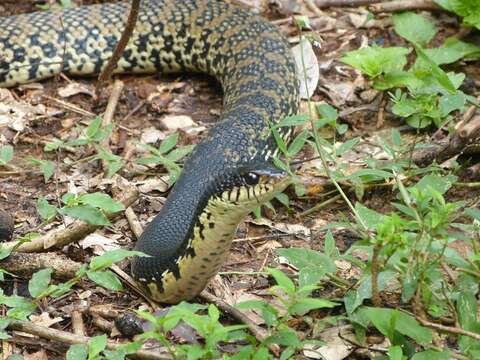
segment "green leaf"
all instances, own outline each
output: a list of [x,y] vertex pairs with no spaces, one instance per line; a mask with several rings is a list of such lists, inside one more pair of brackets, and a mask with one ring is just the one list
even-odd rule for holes
[[117,250],[106,251],[104,255],[93,257],[89,265],[89,269],[95,271],[105,269],[113,264],[118,262],[130,256],[148,256],[143,253],[138,251],[131,251],[124,249],[115,249]]
[[293,294],[295,291],[295,286],[292,280],[281,271],[277,269],[274,269],[270,268],[266,271],[274,278],[278,285],[280,287],[288,294]]
[[53,271],[50,267],[46,269],[43,269],[33,274],[31,280],[29,281],[28,288],[30,293],[32,297],[36,298],[42,294],[48,287],[51,280],[51,275]]
[[108,270],[103,271],[87,271],[88,278],[96,283],[109,290],[115,291],[119,291],[123,290],[122,284],[114,273]]
[[432,340],[432,332],[431,330],[420,325],[415,318],[398,310],[381,308],[364,307],[358,310],[366,316],[381,333],[387,337],[391,336],[390,330],[392,326],[397,331],[402,334],[411,338],[420,344],[429,344]]
[[480,57],[480,47],[473,44],[464,42],[454,37],[452,37],[447,39],[441,47],[436,48],[424,49],[424,50],[428,57],[438,65],[449,64],[453,63],[463,58],[471,59],[475,59]]
[[47,200],[43,197],[42,197],[37,200],[37,210],[39,214],[44,221],[49,221],[53,219],[56,216],[57,210],[56,206],[52,205],[49,204]]
[[179,147],[168,153],[165,157],[170,160],[175,162],[180,160],[190,153],[194,149],[195,145],[189,145],[185,146]]
[[164,154],[173,149],[176,145],[178,141],[179,134],[176,132],[171,134],[166,138],[162,141],[158,149],[158,150],[160,154]]
[[289,314],[299,315],[302,316],[315,309],[328,308],[332,308],[339,305],[335,303],[327,300],[316,298],[303,298],[296,301],[288,310]]
[[441,194],[445,194],[453,185],[457,181],[457,177],[453,175],[446,176],[432,175],[426,175],[411,188],[417,189],[423,193],[428,192],[429,188],[433,188]]
[[326,120],[328,124],[329,123],[331,124],[335,123],[338,118],[338,112],[334,107],[327,103],[317,103],[316,106],[317,111],[323,120]]
[[425,17],[412,12],[405,12],[403,13],[393,15],[393,20],[395,31],[401,36],[410,42],[419,44],[424,47],[433,39],[437,31],[433,23]]
[[403,358],[403,352],[401,347],[399,346],[393,346],[388,349],[389,360],[402,360]]
[[105,335],[97,336],[96,336],[91,339],[89,343],[89,348],[88,357],[89,359],[93,359],[98,355],[106,348],[107,342],[107,335],[103,334]]
[[480,210],[475,208],[467,208],[466,210],[465,208],[465,213],[469,216],[480,222]]
[[445,351],[440,352],[440,351],[439,351],[431,349],[428,350],[415,353],[411,359],[412,360],[433,360],[431,359],[440,360],[449,360],[452,358],[449,352]]
[[10,162],[13,158],[13,147],[9,145],[5,145],[0,147],[0,165],[5,165]]
[[86,136],[90,139],[92,139],[97,135],[101,128],[102,122],[102,118],[98,116],[93,120],[91,121],[87,128],[86,132]]
[[448,10],[453,12],[462,17],[465,25],[475,27],[480,30],[480,3],[476,0],[433,0],[437,3]]
[[264,344],[276,344],[286,346],[291,346],[296,347],[300,346],[301,343],[297,335],[293,330],[289,329],[284,329],[286,330],[280,330],[266,339]]
[[315,285],[328,273],[333,273],[337,270],[335,264],[331,258],[319,252],[310,249],[300,248],[290,248],[286,249],[277,249],[276,252],[281,256],[285,257],[289,262],[300,270],[299,279],[299,283],[300,287],[311,285]]
[[306,141],[309,136],[309,132],[307,130],[303,130],[297,135],[288,148],[288,156],[291,157],[295,156],[303,147],[305,145]]
[[364,225],[365,225],[370,229],[374,229],[376,228],[378,224],[382,222],[385,216],[373,210],[366,207],[362,204],[360,202],[356,202],[355,207],[356,210],[358,215],[361,219]]
[[427,64],[430,72],[433,76],[443,88],[452,94],[455,94],[457,88],[453,84],[450,79],[444,71],[434,62],[429,58],[427,53],[419,46],[415,46],[416,51],[419,58]]
[[82,344],[74,344],[73,346],[72,344],[66,354],[66,359],[69,360],[86,360],[88,355],[88,349],[86,345]]
[[336,151],[337,156],[341,156],[351,149],[359,143],[360,139],[361,138],[357,137],[348,140],[340,145]]
[[70,216],[70,217],[84,221],[92,225],[102,226],[103,225],[109,225],[111,224],[107,217],[98,209],[90,205],[76,205],[78,206],[67,207],[63,207],[57,210],[63,215]]
[[409,49],[401,47],[396,47],[382,48],[375,46],[371,47],[365,47],[361,49],[349,52],[341,59],[341,61],[363,72],[373,79],[383,74],[389,73],[396,70],[402,70],[407,62],[406,56],[410,51]]
[[50,152],[58,149],[64,146],[64,142],[62,140],[58,139],[54,139],[53,141],[46,144],[44,146],[43,150],[46,152]]
[[309,116],[305,114],[300,114],[296,115],[290,116],[284,118],[276,124],[275,123],[274,127],[291,127],[301,125],[308,121],[309,120]]
[[108,194],[96,192],[97,193],[84,194],[79,196],[77,200],[84,204],[92,206],[101,209],[107,213],[115,213],[124,210],[125,208],[122,204],[113,200]]

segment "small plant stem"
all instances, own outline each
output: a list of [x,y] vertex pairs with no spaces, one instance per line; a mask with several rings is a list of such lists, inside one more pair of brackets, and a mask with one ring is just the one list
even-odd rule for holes
[[459,182],[455,182],[451,185],[458,187],[476,188],[480,188],[480,182],[469,182],[465,183]]
[[322,202],[318,203],[311,208],[304,211],[297,215],[300,217],[303,217],[307,215],[311,214],[324,208],[329,205],[334,203],[338,200],[342,198],[341,194],[338,194]]
[[379,255],[382,247],[382,243],[378,242],[374,245],[371,264],[371,271],[372,293],[372,301],[375,307],[382,307],[382,300],[379,294],[378,284],[379,264]]
[[218,275],[236,275],[255,276],[268,276],[269,274],[270,273],[259,271],[244,272],[240,271],[226,271],[224,272],[218,272]]
[[[366,233],[366,237],[368,237],[368,228],[359,215],[350,200],[334,177],[330,170],[324,153],[321,148],[319,135],[316,130],[315,123],[313,117],[310,96],[307,84],[308,84],[306,70],[305,62],[303,54],[303,51],[301,51],[301,59],[303,71],[304,80],[306,88],[306,92],[308,101],[308,106],[309,118],[312,128],[312,132],[314,137],[316,149],[320,158],[325,171],[327,175],[334,185],[341,196],[347,204],[353,213],[358,222],[361,226],[363,231],[361,231]],[[301,40],[303,36],[301,27],[298,27],[300,35]]]
[[474,276],[480,279],[480,272],[478,271],[473,270],[464,268],[457,268],[458,271]]
[[422,318],[417,316],[417,319],[423,326],[443,332],[454,334],[467,336],[477,340],[480,341],[480,334],[476,333],[456,327],[451,327],[431,322]]

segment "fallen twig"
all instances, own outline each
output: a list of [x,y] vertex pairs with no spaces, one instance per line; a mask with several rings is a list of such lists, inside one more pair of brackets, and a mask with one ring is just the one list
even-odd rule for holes
[[368,8],[373,12],[393,12],[413,10],[423,10],[432,11],[445,10],[430,0],[395,0],[393,1],[382,2],[377,4],[373,4]]
[[423,326],[436,330],[452,334],[467,336],[480,341],[480,334],[476,333],[456,327],[451,327],[431,322],[422,318],[417,316],[416,318]]
[[[78,335],[63,331],[33,324],[33,323],[25,321],[11,319],[7,329],[19,331],[38,336],[47,339],[72,345],[73,344],[87,344],[91,341],[90,337]],[[170,356],[147,350],[139,350],[133,354],[129,355],[130,357],[143,360],[171,360]],[[107,349],[114,350],[119,348],[121,344],[111,342],[107,342]]]
[[99,90],[103,85],[111,76],[113,72],[117,65],[118,61],[123,53],[126,47],[135,27],[138,15],[140,4],[140,0],[132,0],[131,5],[130,11],[125,28],[114,50],[112,55],[107,64],[100,74],[96,85],[95,92],[97,99],[98,99]]
[[369,5],[377,3],[382,1],[384,0],[316,0],[316,4],[319,8],[336,7],[353,7]]
[[[111,124],[114,116],[115,110],[118,104],[119,99],[124,86],[123,82],[119,80],[116,80],[113,85],[109,100],[104,114],[102,118],[102,125],[104,128]],[[103,141],[102,139],[101,145],[104,150],[109,150],[110,146],[110,138],[108,135]],[[108,163],[105,159],[102,162],[102,167],[106,174],[108,167]]]
[[54,277],[60,279],[72,279],[82,264],[74,261],[63,255],[55,253],[22,253],[12,252],[10,256],[0,262],[0,268],[18,276],[27,277],[31,277],[35,272],[48,267],[54,269]]

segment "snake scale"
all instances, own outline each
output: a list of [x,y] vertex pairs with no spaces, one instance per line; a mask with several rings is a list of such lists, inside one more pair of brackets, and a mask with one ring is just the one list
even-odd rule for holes
[[[183,171],[160,212],[150,223],[137,243],[136,249],[151,256],[132,259],[132,274],[153,299],[161,302],[174,303],[196,296],[224,262],[237,226],[247,214],[285,188],[290,180],[286,174],[272,166],[271,159],[277,148],[269,125],[297,112],[299,99],[294,60],[288,44],[275,27],[261,18],[235,6],[217,0],[143,0],[136,28],[118,64],[116,73],[143,73],[202,72],[213,76],[221,83],[224,94],[224,108],[219,120],[185,162]],[[104,67],[120,37],[129,11],[128,3],[109,3],[55,11],[40,12],[0,18],[0,87],[8,87],[53,76],[61,72],[72,75],[95,75]],[[290,129],[285,129],[281,135],[288,139]]]

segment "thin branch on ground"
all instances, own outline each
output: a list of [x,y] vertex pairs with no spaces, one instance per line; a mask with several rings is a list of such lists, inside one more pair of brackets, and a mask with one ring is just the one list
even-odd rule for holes
[[10,256],[0,262],[0,268],[18,276],[27,277],[29,278],[38,271],[49,267],[54,269],[54,277],[58,279],[70,279],[74,277],[76,272],[80,269],[81,264],[70,259],[64,255],[53,252],[45,253],[22,253],[12,252]]
[[[38,336],[46,339],[71,345],[76,344],[87,344],[91,341],[90,337],[78,335],[63,331],[33,324],[32,322],[11,319],[7,328],[11,330],[19,331]],[[133,354],[129,355],[130,357],[142,360],[170,360],[171,356],[160,354],[156,352],[145,350],[139,350]],[[114,350],[118,349],[121,345],[113,342],[107,342],[107,349]]]
[[[112,89],[107,106],[102,118],[102,125],[104,128],[111,124],[113,120],[114,114],[121,94],[124,86],[123,82],[119,80],[116,80],[113,85]],[[109,151],[110,147],[110,137],[108,136],[102,140],[101,145],[103,149]],[[102,160],[102,167],[106,173],[108,170],[108,163],[106,160]]]
[[382,12],[394,12],[415,10],[438,11],[445,11],[444,9],[430,0],[396,0],[392,1],[384,2],[370,5],[368,9],[375,13]]
[[134,30],[136,24],[139,11],[140,4],[140,0],[132,0],[131,5],[130,11],[125,28],[122,34],[120,39],[115,48],[112,55],[107,64],[100,74],[96,85],[95,92],[97,100],[100,89],[106,81],[108,81],[117,66],[117,64],[125,49]]
[[382,0],[316,0],[316,4],[319,8],[336,7],[353,7],[369,5],[381,2]]
[[451,327],[431,322],[422,318],[418,316],[415,318],[424,326],[432,329],[451,334],[455,334],[460,335],[467,336],[477,340],[480,341],[480,334],[476,333],[456,327]]

